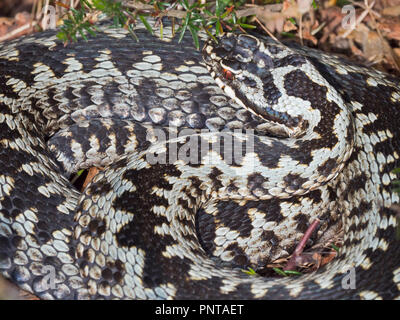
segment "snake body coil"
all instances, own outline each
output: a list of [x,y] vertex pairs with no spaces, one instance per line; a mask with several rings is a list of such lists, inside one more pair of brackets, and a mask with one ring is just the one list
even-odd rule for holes
[[[246,35],[227,35],[216,42],[206,41],[202,55],[194,50],[191,38],[186,35],[181,43],[171,37],[171,29],[165,28],[162,39],[150,35],[142,28],[135,29],[140,41],[133,41],[126,30],[112,29],[103,23],[97,37],[64,46],[57,40],[54,32],[46,32],[0,44],[0,272],[21,287],[43,298],[58,299],[116,298],[120,299],[261,298],[311,298],[400,299],[400,240],[395,236],[398,223],[393,205],[400,201],[391,184],[398,177],[391,171],[400,165],[400,92],[398,79],[307,48],[278,44],[266,38]],[[237,267],[260,266],[291,253],[314,218],[324,221],[316,236],[343,225],[344,244],[337,259],[314,273],[295,278],[274,279],[246,275]],[[105,167],[81,195],[66,178],[74,171],[94,165]],[[343,287],[343,276],[354,275],[354,286]]]

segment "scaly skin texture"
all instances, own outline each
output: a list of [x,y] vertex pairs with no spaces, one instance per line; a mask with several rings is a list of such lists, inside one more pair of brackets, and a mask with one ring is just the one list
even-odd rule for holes
[[[261,37],[231,36],[220,40],[219,45],[208,42],[203,51],[204,57],[194,49],[189,35],[179,44],[170,38],[170,30],[165,28],[162,40],[138,28],[139,42],[132,40],[126,30],[110,29],[103,25],[97,37],[65,46],[56,39],[54,31],[0,44],[0,272],[24,289],[46,299],[79,299],[94,298],[143,299],[147,298],[204,299],[304,298],[391,299],[400,298],[400,241],[396,237],[397,220],[392,205],[399,202],[399,196],[392,191],[393,169],[399,167],[400,131],[397,120],[400,115],[399,80],[379,72],[352,64],[318,52],[295,46],[288,48]],[[257,266],[290,253],[311,221],[317,217],[325,220],[318,235],[339,221],[343,224],[345,236],[340,257],[316,273],[296,278],[274,279],[248,276],[234,267]],[[70,173],[93,164],[107,167],[82,194],[73,188],[67,178]],[[221,148],[200,149],[222,138],[240,142],[244,156],[230,160],[228,143]],[[349,269],[355,288],[346,289],[342,284]],[[191,154],[195,159],[184,158],[188,146],[199,146]]]

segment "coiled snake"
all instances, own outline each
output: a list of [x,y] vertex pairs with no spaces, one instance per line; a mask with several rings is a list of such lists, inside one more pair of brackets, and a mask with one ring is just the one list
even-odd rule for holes
[[[396,237],[397,220],[392,205],[399,202],[399,196],[393,190],[392,181],[398,177],[391,171],[399,166],[400,136],[400,100],[399,79],[307,48],[281,45],[265,38],[245,35],[224,36],[218,43],[207,41],[202,54],[194,50],[190,36],[185,36],[181,43],[171,39],[171,29],[165,28],[162,38],[150,35],[140,26],[135,31],[141,41],[134,41],[126,30],[110,29],[106,24],[101,26],[97,37],[64,46],[51,31],[4,43],[0,47],[0,272],[22,288],[48,299],[116,298],[120,299],[187,298],[237,299],[274,298],[308,298],[389,299],[400,298],[400,241]],[[318,217],[324,222],[317,234],[343,224],[345,242],[337,259],[314,273],[292,278],[266,278],[247,275],[238,269],[248,266],[259,266],[290,253],[311,221]],[[66,178],[74,171],[93,165],[106,166],[81,195]],[[343,276],[354,275],[354,286],[343,287]]]

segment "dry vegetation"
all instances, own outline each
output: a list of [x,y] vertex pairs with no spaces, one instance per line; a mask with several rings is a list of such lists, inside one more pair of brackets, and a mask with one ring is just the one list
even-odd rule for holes
[[[321,1],[313,0],[257,1],[251,0],[236,8],[226,7],[227,18],[233,10],[238,18],[247,17],[246,23],[255,25],[263,32],[278,38],[291,37],[306,45],[319,48],[323,51],[344,54],[349,58],[388,72],[400,75],[400,0],[383,0],[345,1],[333,0]],[[58,1],[38,0],[0,0],[0,42],[45,29],[49,21],[47,5],[55,5],[57,15],[56,24],[60,26],[71,8],[79,8],[80,0],[62,0]],[[161,10],[149,1],[123,1],[125,7],[136,13],[146,13],[153,12],[157,16],[168,16],[182,19],[186,14],[181,6],[176,5],[167,10]],[[0,278],[0,299],[9,298],[26,298],[33,299],[36,297],[23,295],[5,281]],[[355,23],[353,29],[346,23],[349,12],[342,9],[343,4],[351,5],[355,10]],[[88,17],[95,23],[97,12],[91,12]],[[224,28],[231,29],[227,23]],[[177,3],[180,1],[170,1],[170,3]],[[331,257],[325,257],[326,261]],[[203,3],[206,1],[197,1]]]

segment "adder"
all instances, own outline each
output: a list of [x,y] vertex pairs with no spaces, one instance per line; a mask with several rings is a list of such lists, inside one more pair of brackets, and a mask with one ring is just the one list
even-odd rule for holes
[[[95,37],[64,45],[51,30],[0,44],[0,272],[20,287],[44,299],[378,299],[400,299],[400,242],[396,234],[399,223],[393,205],[399,202],[399,195],[393,191],[394,169],[399,166],[400,134],[400,101],[399,78],[321,52],[293,44],[281,44],[260,35],[225,35],[216,42],[201,34],[202,52],[195,50],[189,34],[179,43],[168,26],[151,36],[143,27],[136,27],[137,43],[125,29],[112,29],[105,22]],[[297,277],[274,278],[249,275],[241,271],[249,266],[257,268],[291,253],[309,225],[317,217],[323,223],[307,245],[312,246],[325,234],[343,228],[344,240],[338,258],[316,272]],[[82,193],[71,184],[69,176],[78,170],[92,166],[104,167]]]

